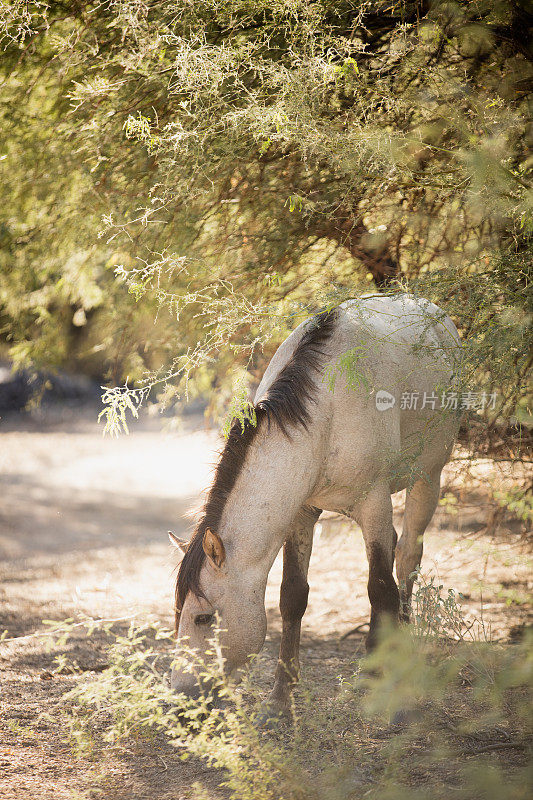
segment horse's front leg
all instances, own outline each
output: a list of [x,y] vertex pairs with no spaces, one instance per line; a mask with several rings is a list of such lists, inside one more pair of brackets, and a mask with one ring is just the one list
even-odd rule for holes
[[320,510],[305,506],[300,512],[296,521],[288,533],[283,548],[283,574],[280,593],[280,609],[282,620],[282,630],[280,648],[273,689],[265,705],[264,714],[269,717],[289,714],[291,709],[291,695],[294,684],[299,680],[299,652],[301,621],[306,609],[309,589],[307,576],[312,547],[314,526],[320,514]]

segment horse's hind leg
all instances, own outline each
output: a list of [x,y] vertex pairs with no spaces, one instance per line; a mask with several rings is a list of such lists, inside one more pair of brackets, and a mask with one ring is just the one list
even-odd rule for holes
[[429,479],[419,479],[407,493],[404,518],[403,531],[396,548],[396,573],[400,588],[401,610],[401,616],[404,621],[408,621],[410,614],[411,598],[414,582],[414,575],[420,564],[423,551],[423,535],[434,513],[438,500],[440,488],[440,478],[441,470],[439,469],[429,475]]
[[369,563],[368,593],[371,605],[370,629],[366,641],[367,650],[371,650],[376,645],[379,626],[385,618],[397,623],[399,611],[399,594],[393,575],[393,567],[396,538],[392,520],[392,503],[388,486],[379,484],[373,488],[359,504],[355,510],[354,517],[362,529]]
[[306,609],[309,589],[307,575],[312,546],[314,526],[320,514],[320,510],[310,507],[303,507],[287,535],[283,550],[283,574],[280,593],[280,608],[282,620],[282,631],[278,663],[276,669],[274,686],[266,704],[266,711],[269,716],[275,716],[286,713],[290,710],[291,691],[299,676],[299,652],[301,621]]

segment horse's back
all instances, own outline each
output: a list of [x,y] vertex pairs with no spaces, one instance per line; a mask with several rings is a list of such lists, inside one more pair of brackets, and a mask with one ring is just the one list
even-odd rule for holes
[[[346,301],[336,308],[338,319],[329,350],[329,361],[336,359],[341,355],[358,347],[362,358],[365,350],[372,350],[376,366],[382,365],[390,376],[390,365],[395,368],[413,361],[413,351],[419,356],[425,350],[424,361],[433,352],[441,359],[450,364],[455,358],[460,340],[453,322],[439,307],[425,299],[402,293],[391,295],[364,295],[359,298]],[[307,329],[308,321],[300,324],[281,344],[268,365],[256,393],[256,401],[264,394],[293,355]]]
[[361,339],[381,356],[382,362],[408,363],[413,361],[413,354],[426,360],[443,361],[451,362],[457,355],[460,341],[457,330],[448,315],[437,306],[425,299],[402,293],[391,295],[367,295],[357,299],[347,301],[339,306],[339,331],[345,331],[349,339]]
[[[330,338],[324,345],[323,375],[317,376],[315,402],[312,407],[313,425],[310,431],[315,438],[312,448],[321,453],[322,477],[314,500],[319,507],[337,509],[349,502],[352,491],[382,478],[390,481],[392,492],[405,487],[417,475],[440,468],[448,459],[458,426],[457,415],[441,414],[442,393],[451,387],[458,363],[459,337],[452,321],[443,311],[429,301],[398,292],[393,295],[369,295],[342,303],[336,310],[336,322]],[[266,370],[256,395],[256,401],[263,396],[295,352],[307,328],[303,322],[280,346]]]

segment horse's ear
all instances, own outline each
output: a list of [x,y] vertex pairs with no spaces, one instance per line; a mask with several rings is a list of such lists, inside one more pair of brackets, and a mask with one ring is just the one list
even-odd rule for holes
[[175,534],[168,530],[168,535],[170,543],[179,550],[184,555],[189,545],[189,542],[184,540],[179,539]]
[[203,549],[206,555],[217,567],[221,567],[225,560],[225,550],[223,542],[218,535],[207,528],[204,534],[203,541]]

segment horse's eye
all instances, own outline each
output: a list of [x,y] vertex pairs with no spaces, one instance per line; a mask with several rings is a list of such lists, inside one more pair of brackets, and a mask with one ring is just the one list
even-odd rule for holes
[[201,626],[205,626],[210,624],[213,618],[213,614],[201,614],[196,616],[194,621],[196,625]]

